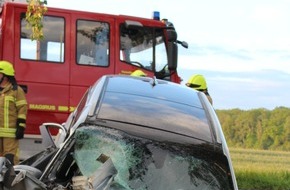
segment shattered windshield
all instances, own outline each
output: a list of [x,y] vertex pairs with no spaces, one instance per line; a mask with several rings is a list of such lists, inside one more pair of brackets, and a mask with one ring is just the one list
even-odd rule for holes
[[134,137],[120,131],[113,129],[105,128],[97,126],[90,126],[77,129],[75,136],[74,158],[82,175],[89,177],[93,184],[100,183],[104,184],[111,189],[137,189],[141,190],[150,189],[177,189],[181,190],[198,189],[230,189],[226,171],[222,170],[216,163],[196,157],[197,152],[193,151],[191,147],[184,145],[154,141],[146,139]]

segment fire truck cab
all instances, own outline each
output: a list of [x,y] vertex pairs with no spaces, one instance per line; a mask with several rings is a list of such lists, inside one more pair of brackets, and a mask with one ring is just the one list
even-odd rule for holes
[[28,103],[27,127],[25,133],[25,139],[33,139],[33,145],[21,148],[36,150],[34,145],[40,144],[41,139],[36,138],[39,134],[39,126],[45,122],[63,123],[69,114],[73,111],[86,89],[102,76],[108,74],[122,74],[129,75],[138,68],[150,76],[179,83],[180,79],[177,73],[177,45],[181,42],[177,40],[177,34],[173,25],[166,20],[142,18],[122,15],[114,15],[55,8],[49,7],[43,18],[43,25],[44,39],[40,41],[31,40],[31,28],[27,27],[25,16],[27,9],[27,3],[6,2],[2,4],[1,15],[0,59],[9,61],[14,64],[18,84],[25,90]]

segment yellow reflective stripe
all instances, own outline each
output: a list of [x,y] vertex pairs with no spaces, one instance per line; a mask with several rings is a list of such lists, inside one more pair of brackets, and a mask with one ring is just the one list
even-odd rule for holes
[[26,100],[21,100],[16,102],[16,106],[24,105],[27,104]]
[[4,128],[7,128],[9,125],[9,103],[10,101],[14,101],[14,97],[10,96],[5,96],[4,105]]
[[13,133],[17,132],[16,131],[16,128],[1,128],[0,126],[0,132]]
[[30,104],[28,105],[29,109],[38,110],[51,110],[49,111],[53,110],[52,111],[56,110],[62,112],[73,112],[76,108],[77,107],[70,106],[70,107],[62,105],[56,106],[57,105],[53,105],[37,104]]
[[8,137],[13,138],[17,135],[13,134],[7,133],[2,133],[1,132],[0,137]]
[[14,128],[0,128],[0,137],[15,137],[15,135],[16,129]]
[[26,115],[24,114],[20,114],[19,113],[18,118],[22,119],[26,119]]
[[58,110],[61,111],[68,111],[69,107],[68,109],[68,106],[58,106]]
[[76,108],[77,107],[72,107],[71,105],[70,110],[70,112],[73,112]]
[[5,100],[15,101],[14,100],[16,99],[12,96],[5,96]]
[[121,70],[121,73],[120,74],[130,75],[132,72],[132,71],[125,70]]
[[26,124],[25,123],[21,123],[18,125],[24,128],[26,127]]
[[66,112],[67,111],[71,112],[75,110],[76,107],[70,106],[71,107],[65,106],[58,106],[58,111],[62,111]]
[[38,110],[47,110],[52,111],[56,110],[56,106],[55,105],[51,105],[39,104],[29,104],[29,109]]

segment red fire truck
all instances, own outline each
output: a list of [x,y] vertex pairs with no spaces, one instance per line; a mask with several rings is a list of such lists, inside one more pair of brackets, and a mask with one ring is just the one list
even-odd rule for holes
[[[45,122],[63,123],[73,110],[87,88],[103,75],[108,74],[129,74],[139,68],[149,76],[180,83],[180,79],[177,73],[177,44],[188,45],[177,40],[177,34],[173,25],[166,20],[150,19],[129,16],[87,12],[48,7],[48,11],[43,18],[43,25],[44,39],[40,41],[34,41],[30,40],[31,30],[27,25],[25,18],[27,4],[6,2],[2,5],[1,18],[0,59],[9,61],[14,64],[17,81],[26,92],[29,107],[25,140],[33,140],[34,145],[42,141],[37,138],[39,134],[39,125]],[[34,150],[35,146],[30,144],[26,148]]]

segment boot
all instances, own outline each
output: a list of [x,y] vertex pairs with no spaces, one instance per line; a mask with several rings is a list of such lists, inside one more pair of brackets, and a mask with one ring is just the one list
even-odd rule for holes
[[6,159],[6,163],[5,165],[7,169],[7,170],[4,175],[3,178],[3,180],[4,190],[7,188],[8,189],[12,189],[12,183],[14,180],[16,176],[16,173],[15,173],[13,165],[14,165],[14,155],[9,153],[5,155]]
[[7,154],[5,154],[6,159],[9,160],[12,165],[14,165],[14,155],[9,153]]

